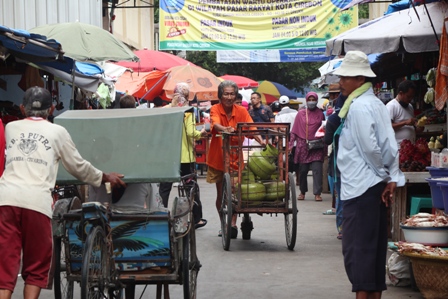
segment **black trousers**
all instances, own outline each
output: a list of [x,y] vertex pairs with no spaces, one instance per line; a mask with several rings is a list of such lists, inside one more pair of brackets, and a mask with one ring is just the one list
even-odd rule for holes
[[387,246],[387,209],[381,198],[381,195],[386,185],[385,183],[380,183],[371,187],[361,196],[344,201],[342,213],[343,213],[343,231],[342,246],[344,258],[344,263],[347,275],[352,285],[352,291],[380,292],[386,290],[385,277],[386,272],[385,268],[386,264]]
[[[168,203],[170,192],[172,188],[172,182],[164,182],[160,183],[159,190],[159,194],[162,199],[162,204],[163,202],[164,207],[168,207]],[[199,222],[202,218],[202,205],[200,199],[200,195],[196,194],[194,201],[193,210],[193,216],[195,224]],[[193,173],[195,169],[195,163],[181,163],[181,176],[184,176]]]

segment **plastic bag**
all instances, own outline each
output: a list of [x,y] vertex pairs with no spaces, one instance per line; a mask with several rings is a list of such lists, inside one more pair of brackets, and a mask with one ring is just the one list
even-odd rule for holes
[[410,267],[410,263],[409,258],[402,256],[395,252],[390,256],[390,257],[387,263],[386,271],[390,281],[391,281],[392,285],[401,287],[404,286],[409,286],[411,283]]
[[325,134],[325,129],[326,121],[322,121],[322,123],[318,130],[316,131],[315,136],[317,138],[323,138]]

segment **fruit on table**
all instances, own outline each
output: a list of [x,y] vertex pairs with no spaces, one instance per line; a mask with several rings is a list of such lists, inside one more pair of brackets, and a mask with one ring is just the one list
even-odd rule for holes
[[428,143],[428,148],[433,149],[435,148],[435,144],[434,140],[435,141],[434,137],[431,137],[429,142]]
[[401,171],[417,172],[426,170],[426,166],[430,166],[431,160],[431,152],[425,139],[420,137],[413,145],[410,140],[403,140],[400,145],[399,156],[399,161]]

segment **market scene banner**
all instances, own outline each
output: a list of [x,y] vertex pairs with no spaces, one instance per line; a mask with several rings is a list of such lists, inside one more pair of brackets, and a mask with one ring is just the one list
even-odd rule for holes
[[341,33],[358,25],[358,12],[356,7],[343,12],[339,9],[348,4],[351,0],[317,0],[313,1],[293,0],[161,0],[159,18],[160,50],[241,50],[292,49],[325,48],[325,41]]

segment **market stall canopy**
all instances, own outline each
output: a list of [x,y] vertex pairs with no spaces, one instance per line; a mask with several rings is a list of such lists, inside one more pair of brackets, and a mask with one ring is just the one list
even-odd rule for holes
[[259,83],[256,81],[246,77],[237,75],[227,75],[227,74],[220,77],[218,77],[224,80],[229,80],[235,82],[238,86],[238,88],[255,88],[259,86]]
[[124,61],[120,61],[115,64],[131,69],[136,72],[150,72],[154,70],[158,70],[163,71],[175,66],[185,65],[189,64],[194,66],[194,64],[180,57],[164,52],[144,49],[142,50],[134,51],[134,54],[139,57],[139,62]]
[[30,30],[30,32],[44,35],[59,42],[62,46],[66,55],[78,61],[99,61],[114,60],[112,61],[129,60],[138,61],[138,58],[128,47],[109,32],[99,27],[79,22],[63,23],[45,25],[36,27]]
[[[124,174],[124,181],[128,183],[149,182],[171,182],[180,180],[180,163],[184,113],[193,108],[188,107],[184,108],[156,109],[117,109],[95,110],[69,110],[54,118],[54,122],[66,128],[73,140],[82,157],[104,172],[116,172]],[[70,175],[63,167],[59,167],[57,178],[58,184],[80,183],[77,179]]]
[[16,30],[0,25],[0,57],[6,59],[7,55],[11,54],[16,57],[24,60],[34,62],[51,61],[59,59],[62,59],[64,53],[60,43],[54,40],[48,40],[45,36],[38,34],[34,34],[24,30]]
[[[409,53],[414,53],[438,51],[439,47],[434,31],[440,37],[445,16],[447,16],[448,4],[441,2],[431,3],[426,5],[430,15],[422,5],[416,7],[417,15],[413,8],[409,8],[404,10],[389,14],[379,18],[375,19],[326,41],[326,55],[340,55],[352,50],[360,50],[367,54],[378,53],[388,53],[403,50]],[[431,24],[431,19],[434,26],[434,30]]]
[[[64,60],[32,64],[30,64],[49,73],[54,75],[58,79],[69,84],[73,84],[84,90],[92,92],[96,92],[100,83],[104,83],[109,85],[113,85],[112,79],[104,75],[104,70],[98,65],[94,63],[91,63],[75,61],[69,57],[65,57]],[[73,70],[73,65],[76,68]]]
[[[318,69],[321,75],[319,79],[316,83],[320,86],[326,84],[330,84],[339,81],[339,76],[334,75],[332,74],[341,64],[343,59],[341,58],[337,58],[328,61],[324,64]],[[369,54],[368,57],[369,62],[371,65],[376,62],[379,55],[380,54]]]

